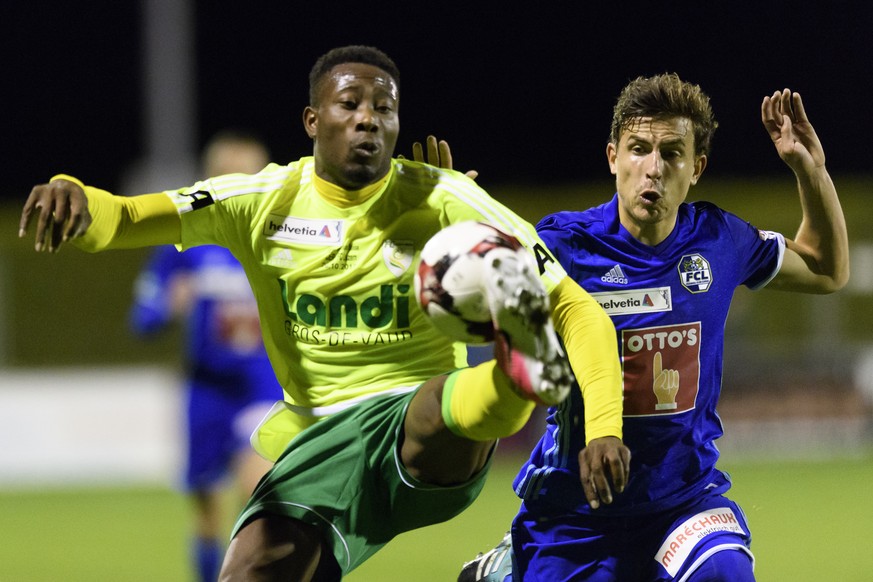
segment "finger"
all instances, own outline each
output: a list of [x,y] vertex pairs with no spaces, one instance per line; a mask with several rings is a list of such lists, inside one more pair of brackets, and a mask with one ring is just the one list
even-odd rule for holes
[[419,142],[413,142],[413,157],[414,161],[419,162],[424,162],[424,157],[422,144]]
[[32,215],[36,203],[35,198],[33,193],[31,193],[23,206],[19,224],[19,238],[23,238],[26,235]]
[[600,464],[598,468],[592,472],[592,478],[593,484],[596,490],[596,494],[601,502],[607,504],[611,504],[613,500],[612,489],[607,472],[609,470],[609,466]]
[[653,359],[653,377],[657,380],[661,374],[662,370],[662,357],[661,352],[656,352]]
[[765,96],[761,105],[761,119],[767,131],[772,134],[774,128],[773,121],[774,118],[773,113],[773,99],[769,96]]
[[790,97],[786,97],[790,92],[786,90],[784,91],[777,91],[769,98],[769,106],[764,120],[766,129],[769,133],[771,138],[777,145],[781,142],[782,144],[791,143],[792,139],[791,135],[793,126],[791,116]]
[[800,94],[795,92],[792,97],[792,103],[795,114],[795,120],[800,121],[808,122],[808,118]]
[[54,252],[59,249],[66,227],[66,222],[69,215],[69,198],[64,198],[56,201],[55,209],[51,217],[51,230],[49,251]]
[[779,93],[779,114],[778,119],[782,120],[781,119],[786,116],[793,119],[793,113],[791,105],[791,93],[789,89],[785,89]]
[[596,486],[592,478],[587,478],[581,480],[583,491],[587,501],[592,509],[597,510],[600,506],[600,498],[598,494]]
[[600,500],[595,483],[591,469],[585,456],[585,450],[580,455],[580,480],[585,497],[592,509],[597,509],[600,504]]
[[35,236],[35,250],[39,252],[48,249],[50,245],[46,243],[51,235],[52,226],[53,204],[51,200],[44,202],[41,200],[36,203],[37,214]]
[[450,148],[448,144],[445,140],[440,140],[438,143],[440,167],[446,169],[453,169],[453,162]]
[[440,162],[439,148],[437,140],[434,136],[431,135],[427,137],[427,160],[429,164],[439,167],[441,167]]
[[612,489],[607,474],[610,465],[604,463],[604,449],[600,447],[594,447],[590,445],[585,449],[584,462],[580,463],[580,473],[581,467],[585,468],[583,481],[583,487],[590,505],[594,509],[598,508],[601,502],[608,504],[612,502]]
[[623,445],[620,449],[620,454],[622,461],[623,469],[626,479],[626,481],[629,476],[630,472],[630,463],[632,455],[630,449],[626,446]]
[[626,485],[629,471],[629,462],[626,462],[623,452],[627,447],[620,447],[617,455],[608,460],[608,467],[612,483],[614,488],[617,493],[621,493],[624,489]]
[[474,170],[470,170],[466,172],[464,174],[472,180],[476,180],[478,176],[478,172]]
[[58,251],[60,248],[63,234],[64,226],[62,222],[53,219],[51,222],[51,231],[49,235],[49,246],[48,250],[53,253]]
[[86,199],[75,198],[70,201],[70,215],[65,229],[63,233],[63,242],[83,235],[87,225],[84,219],[86,211]]

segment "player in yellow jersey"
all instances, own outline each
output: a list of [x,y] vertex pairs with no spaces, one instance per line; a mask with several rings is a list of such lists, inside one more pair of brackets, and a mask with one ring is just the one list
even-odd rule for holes
[[[400,532],[450,519],[471,503],[482,488],[496,440],[523,428],[537,401],[554,405],[570,391],[570,370],[554,331],[559,331],[584,398],[588,445],[586,491],[593,503],[609,503],[627,480],[628,455],[621,441],[621,385],[614,327],[599,305],[567,276],[528,224],[461,173],[414,161],[392,158],[399,130],[399,72],[391,59],[373,47],[352,46],[331,50],[317,60],[310,75],[310,105],[303,110],[303,126],[313,140],[313,155],[287,165],[272,164],[256,175],[233,174],[198,182],[191,187],[134,197],[114,196],[63,174],[33,189],[21,213],[20,236],[35,222],[36,249],[54,251],[67,239],[86,251],[173,243],[181,249],[210,243],[228,247],[244,267],[258,302],[265,345],[285,395],[252,438],[257,451],[277,462],[256,489],[237,523],[222,570],[222,580],[338,580]],[[537,260],[489,261],[485,290],[498,333],[494,360],[466,368],[463,348],[440,333],[416,306],[412,275],[422,246],[443,227],[466,220],[486,221],[518,238]]]

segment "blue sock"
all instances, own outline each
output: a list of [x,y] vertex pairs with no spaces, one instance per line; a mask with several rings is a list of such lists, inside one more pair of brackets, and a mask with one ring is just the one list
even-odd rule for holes
[[222,544],[216,540],[198,537],[194,539],[194,559],[198,577],[201,582],[217,582],[223,558],[224,550]]

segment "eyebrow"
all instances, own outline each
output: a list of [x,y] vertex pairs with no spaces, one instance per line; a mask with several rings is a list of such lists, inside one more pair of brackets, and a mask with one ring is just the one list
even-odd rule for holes
[[[659,141],[659,145],[669,145],[667,146],[680,145],[685,146],[685,135],[674,135],[676,136],[667,137]],[[654,143],[654,140],[644,136],[640,133],[634,132],[628,132],[628,142],[635,141],[649,143]]]

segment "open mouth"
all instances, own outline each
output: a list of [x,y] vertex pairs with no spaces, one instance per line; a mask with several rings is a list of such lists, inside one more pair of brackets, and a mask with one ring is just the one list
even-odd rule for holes
[[652,205],[658,202],[662,198],[661,194],[653,190],[647,190],[640,193],[640,198],[646,203]]

